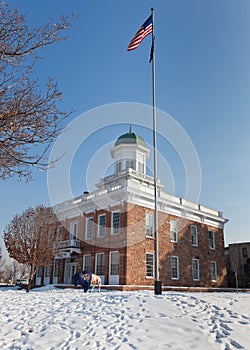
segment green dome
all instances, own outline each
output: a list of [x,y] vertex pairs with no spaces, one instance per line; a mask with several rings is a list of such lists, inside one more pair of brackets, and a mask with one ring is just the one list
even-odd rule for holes
[[121,144],[138,144],[142,146],[146,147],[146,146],[145,142],[141,136],[137,135],[133,132],[132,132],[130,128],[129,132],[126,133],[120,136],[115,143],[115,146],[117,146]]

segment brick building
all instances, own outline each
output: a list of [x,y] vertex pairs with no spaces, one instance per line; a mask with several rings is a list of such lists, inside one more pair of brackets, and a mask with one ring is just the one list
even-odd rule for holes
[[[154,285],[155,277],[155,260],[153,216],[154,212],[154,179],[146,174],[146,161],[149,156],[150,152],[142,138],[130,130],[119,138],[109,152],[114,160],[114,170],[113,174],[102,179],[96,186],[96,190],[90,193],[86,192],[77,198],[56,205],[54,209],[61,223],[57,231],[59,241],[55,247],[57,252],[54,261],[44,268],[38,268],[36,278],[36,285],[52,283],[72,284],[74,273],[83,269],[89,270],[101,276],[102,284],[113,285]],[[224,226],[227,221],[220,212],[169,194],[163,191],[163,185],[157,179],[158,205],[158,257],[159,275],[163,285],[174,286],[188,286],[215,287],[226,286],[226,266],[224,250]]]
[[226,249],[225,247],[226,255],[227,266],[228,282],[228,287],[237,287],[236,277],[238,281],[238,288],[250,288],[250,242],[243,242],[241,243],[234,243],[230,244]]

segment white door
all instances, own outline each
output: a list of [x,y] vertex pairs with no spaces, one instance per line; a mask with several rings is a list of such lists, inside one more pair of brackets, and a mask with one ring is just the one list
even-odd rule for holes
[[119,285],[119,281],[120,265],[120,256],[119,252],[110,252],[109,267],[109,284],[112,285]]

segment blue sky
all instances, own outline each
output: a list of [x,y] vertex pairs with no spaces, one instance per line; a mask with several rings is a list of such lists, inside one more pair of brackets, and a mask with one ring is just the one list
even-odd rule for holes
[[[225,229],[225,243],[250,241],[250,236],[247,220],[249,209],[250,188],[249,183],[250,164],[249,160],[250,140],[249,136],[250,126],[250,0],[153,0],[122,1],[112,0],[72,0],[36,1],[7,1],[12,4],[17,4],[21,12],[26,13],[28,25],[33,26],[42,24],[49,18],[58,18],[61,14],[70,16],[72,12],[79,18],[67,33],[68,39],[60,44],[41,51],[42,58],[35,66],[34,77],[38,77],[42,85],[50,75],[57,82],[63,94],[59,107],[64,111],[75,110],[69,121],[94,108],[112,103],[125,102],[140,103],[148,105],[152,104],[151,77],[151,65],[149,64],[150,38],[146,38],[135,52],[127,52],[127,45],[139,27],[150,14],[151,7],[155,8],[156,98],[157,107],[175,119],[187,133],[192,141],[199,158],[202,176],[202,184],[199,202],[207,206],[223,211],[224,216],[230,220]],[[0,182],[1,200],[0,227],[1,231],[15,214],[39,203],[50,205],[47,187],[47,174],[34,170],[33,179],[29,184],[15,179]],[[88,186],[85,174],[93,154],[106,144],[111,143],[128,130],[129,125],[120,122],[95,133],[87,139],[79,149],[72,163],[71,176],[73,193],[79,196]],[[176,196],[182,196],[185,191],[185,179],[178,154],[159,137],[158,148],[167,160],[174,178]],[[147,129],[134,125],[133,130],[141,135],[148,144],[152,143],[152,135]],[[161,182],[166,185],[169,179],[161,177]],[[91,124],[91,120],[87,118],[86,123]]]

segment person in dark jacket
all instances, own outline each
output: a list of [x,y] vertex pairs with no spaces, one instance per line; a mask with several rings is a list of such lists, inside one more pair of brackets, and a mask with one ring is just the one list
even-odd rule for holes
[[84,290],[84,293],[86,293],[90,287],[92,278],[92,273],[88,271],[84,270],[84,271],[79,272],[74,275],[74,282],[75,286],[80,285],[81,285]]

